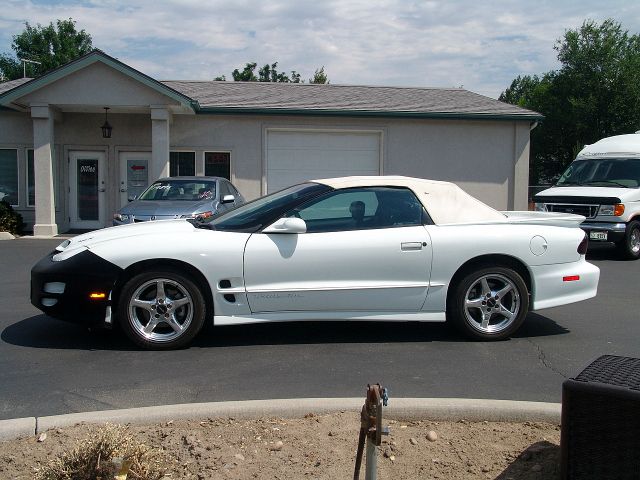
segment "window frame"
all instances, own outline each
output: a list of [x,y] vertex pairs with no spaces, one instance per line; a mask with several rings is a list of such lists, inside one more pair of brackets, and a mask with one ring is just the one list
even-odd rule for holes
[[20,178],[20,167],[19,148],[15,147],[0,147],[0,150],[11,150],[15,151],[16,157],[16,198],[17,202],[16,204],[10,203],[11,207],[19,208],[21,206],[20,201],[21,197]]
[[[171,149],[169,153],[169,173],[168,177],[171,178],[183,176],[197,176],[197,153],[195,150],[187,149]],[[183,175],[179,173],[176,175],[171,175],[171,153],[189,153],[193,154],[193,175]]]
[[206,168],[207,166],[207,154],[228,154],[228,177],[219,177],[222,178],[226,178],[231,183],[233,175],[232,166],[232,153],[230,150],[221,150],[203,150],[203,175],[208,176],[212,176],[207,174]]

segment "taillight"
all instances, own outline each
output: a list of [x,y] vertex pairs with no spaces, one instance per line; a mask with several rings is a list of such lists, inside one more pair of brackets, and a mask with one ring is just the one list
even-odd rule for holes
[[588,245],[588,237],[586,233],[585,233],[584,237],[580,243],[577,248],[577,252],[581,255],[585,255],[587,253]]

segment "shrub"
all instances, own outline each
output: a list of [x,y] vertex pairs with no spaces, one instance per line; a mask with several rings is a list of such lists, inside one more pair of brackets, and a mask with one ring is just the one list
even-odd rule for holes
[[116,474],[125,472],[119,471],[125,463],[126,478],[134,480],[160,480],[165,474],[167,463],[160,451],[152,449],[142,444],[137,443],[123,426],[108,424],[88,438],[82,441],[72,450],[64,453],[57,457],[41,468],[36,477],[39,480],[76,480],[113,479]]
[[14,211],[10,204],[3,200],[0,203],[0,231],[5,231],[14,234],[18,234],[22,231],[23,225],[22,216],[18,213]]

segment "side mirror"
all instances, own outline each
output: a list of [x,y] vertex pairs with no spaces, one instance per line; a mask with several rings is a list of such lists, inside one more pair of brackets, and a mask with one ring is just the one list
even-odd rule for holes
[[235,202],[235,198],[234,195],[232,195],[228,194],[230,195],[226,195],[221,199],[221,203],[224,204],[231,203]]
[[128,201],[131,202],[137,199],[137,195],[132,195],[128,197]]
[[301,233],[305,233],[307,230],[306,224],[304,220],[300,218],[290,217],[282,218],[278,220],[263,230],[263,233],[291,233],[296,234]]

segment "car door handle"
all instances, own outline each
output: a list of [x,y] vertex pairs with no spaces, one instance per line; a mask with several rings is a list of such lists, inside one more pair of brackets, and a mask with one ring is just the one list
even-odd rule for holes
[[426,242],[402,242],[401,245],[401,250],[405,251],[420,250],[421,250],[423,246],[426,246]]

